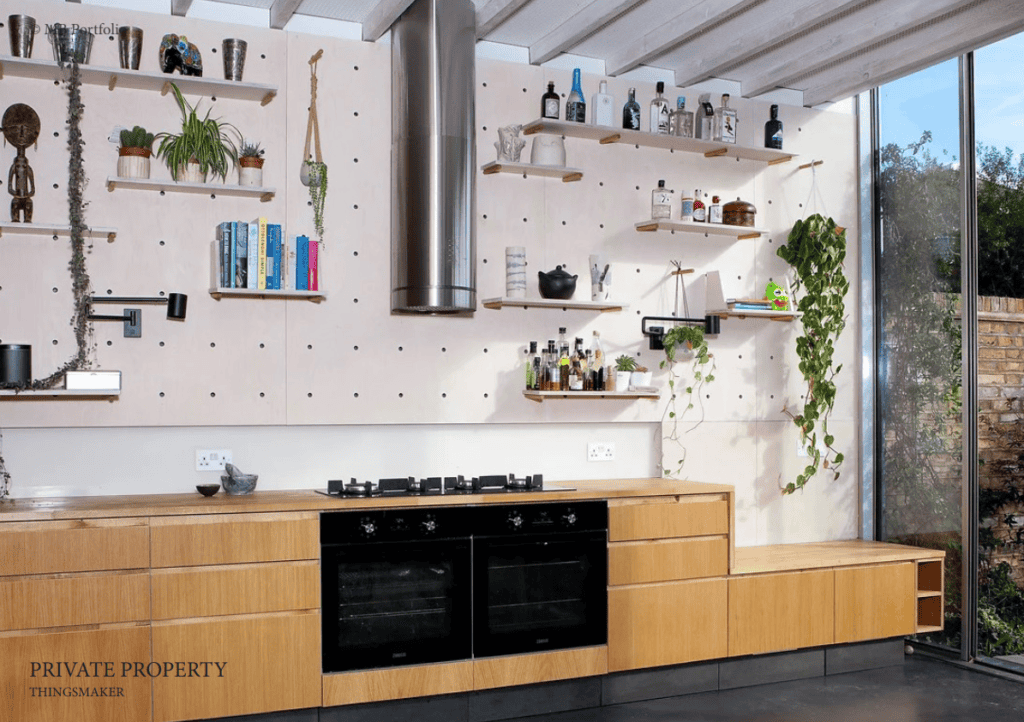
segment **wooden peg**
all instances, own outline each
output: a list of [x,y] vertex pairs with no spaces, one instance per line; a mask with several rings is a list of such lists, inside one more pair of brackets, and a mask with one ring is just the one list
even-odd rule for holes
[[822,165],[824,161],[816,160],[809,163],[800,165],[797,169],[801,170],[814,167],[815,166]]
[[674,276],[691,274],[695,272],[695,269],[691,268],[684,269],[680,268],[672,272],[673,277]]
[[164,96],[171,91],[171,82],[167,80],[164,84],[161,89],[161,96]]
[[1,63],[0,61],[0,79],[3,79],[3,70],[4,70],[2,61]]
[[277,90],[273,91],[268,91],[263,97],[261,101],[261,106],[265,106],[271,102],[277,95]]
[[315,64],[321,58],[323,54],[323,49],[320,49],[310,58],[309,63],[311,65]]
[[118,77],[116,74],[111,74],[108,81],[108,90],[113,91],[117,83]]

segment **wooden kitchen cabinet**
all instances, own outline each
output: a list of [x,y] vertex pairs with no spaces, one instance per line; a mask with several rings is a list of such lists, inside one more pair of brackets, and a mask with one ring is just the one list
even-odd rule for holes
[[725,578],[608,588],[609,635],[608,640],[608,670],[612,672],[725,657],[728,649],[728,583]]
[[716,494],[620,500],[609,501],[609,542],[729,534],[729,502],[726,494]]
[[597,646],[538,653],[476,659],[473,663],[474,689],[479,690],[601,675],[609,671],[606,646]]
[[0,548],[5,549],[0,575],[6,576],[122,569],[147,569],[150,564],[149,530],[147,519],[123,519],[9,523],[0,525]]
[[783,651],[830,644],[834,642],[835,598],[835,574],[832,569],[748,576],[728,579],[729,636],[728,655],[735,656]]
[[720,576],[728,574],[728,539],[724,536],[618,543],[610,544],[608,550],[608,585],[613,586]]
[[0,578],[0,630],[18,630],[125,622],[148,622],[150,617],[150,583],[148,571],[119,573],[110,572],[40,577],[28,577]]
[[320,665],[320,615],[314,612],[159,622],[152,626],[154,660],[219,662],[222,667],[210,663],[208,677],[159,677],[153,681],[153,720],[159,722],[215,718],[321,706],[322,699]]
[[913,634],[916,630],[917,593],[916,580],[916,564],[912,562],[840,569],[835,569],[835,643],[843,643]]
[[152,519],[152,568],[158,568],[314,559],[319,559],[319,523],[317,513],[302,512],[296,513],[201,515]]

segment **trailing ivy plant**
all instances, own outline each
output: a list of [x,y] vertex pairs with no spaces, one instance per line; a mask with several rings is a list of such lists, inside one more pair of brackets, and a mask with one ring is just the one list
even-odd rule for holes
[[324,212],[328,181],[327,176],[327,167],[326,163],[308,159],[304,161],[307,167],[309,178],[308,186],[314,214],[314,224],[318,239],[322,244],[324,231]]
[[[700,393],[706,385],[714,381],[715,361],[709,350],[703,327],[677,325],[667,331],[663,338],[665,358],[660,364],[661,369],[667,368],[669,372],[669,400],[663,418],[663,425],[666,418],[671,420],[671,430],[663,439],[676,442],[682,450],[682,455],[675,469],[671,471],[663,466],[663,474],[667,476],[680,473],[686,458],[686,450],[682,444],[677,422],[688,411],[694,408],[694,397],[700,406],[701,415],[696,424],[686,431],[691,431],[703,421],[704,409]],[[677,409],[677,382],[680,377],[675,368],[677,361],[677,353],[682,353],[681,349],[688,349],[692,355],[690,361],[690,374],[692,381],[683,390],[686,395],[686,406],[680,413]]]
[[828,419],[833,409],[836,393],[835,377],[843,366],[834,364],[835,343],[845,326],[846,318],[844,299],[850,285],[843,273],[846,246],[845,229],[839,228],[833,219],[814,214],[806,219],[797,221],[784,245],[776,253],[793,266],[797,275],[795,290],[805,289],[796,309],[802,313],[803,334],[796,341],[799,369],[807,384],[803,408],[799,413],[784,409],[798,427],[810,462],[795,479],[783,488],[783,494],[790,494],[803,487],[821,468],[828,469],[837,480],[845,456],[834,448],[834,436],[828,432]]

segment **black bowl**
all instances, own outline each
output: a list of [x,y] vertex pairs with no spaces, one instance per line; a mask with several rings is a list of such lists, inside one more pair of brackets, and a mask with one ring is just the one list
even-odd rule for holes
[[215,495],[220,489],[220,484],[201,484],[196,486],[197,491],[205,497],[209,497]]

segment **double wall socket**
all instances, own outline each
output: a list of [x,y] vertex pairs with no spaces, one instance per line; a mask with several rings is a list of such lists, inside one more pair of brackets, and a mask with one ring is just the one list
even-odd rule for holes
[[587,458],[588,462],[606,462],[615,460],[615,444],[612,442],[589,442],[587,448]]
[[225,470],[225,463],[232,463],[232,451],[229,449],[219,449],[215,450],[203,449],[196,449],[196,471],[221,471]]

